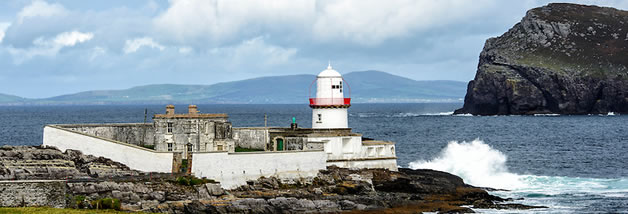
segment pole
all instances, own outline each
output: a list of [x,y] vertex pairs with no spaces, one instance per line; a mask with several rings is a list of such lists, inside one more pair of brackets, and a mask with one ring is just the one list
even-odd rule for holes
[[267,115],[265,112],[264,117],[264,127],[267,127]]

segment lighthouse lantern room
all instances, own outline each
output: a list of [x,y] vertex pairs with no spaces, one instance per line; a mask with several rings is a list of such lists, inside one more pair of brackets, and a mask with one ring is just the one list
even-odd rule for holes
[[316,97],[309,99],[312,110],[312,128],[318,129],[348,128],[348,109],[350,106],[350,98],[345,98],[343,84],[347,84],[339,73],[330,66],[332,65],[328,65],[327,69],[323,70],[317,77],[315,81],[317,86],[316,91]]

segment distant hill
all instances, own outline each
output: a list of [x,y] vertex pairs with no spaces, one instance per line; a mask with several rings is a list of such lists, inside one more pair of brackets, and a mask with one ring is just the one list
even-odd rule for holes
[[[164,84],[140,86],[122,90],[107,90],[89,91],[41,99],[29,99],[25,103],[42,105],[53,104],[130,104],[151,103],[155,104],[174,103],[252,103],[260,104],[277,103],[307,103],[309,87],[315,79],[316,75],[290,75],[286,76],[277,76],[263,77],[237,81],[220,83],[209,85],[186,85]],[[457,101],[463,98],[466,91],[466,83],[455,81],[417,81],[379,71],[363,71],[350,73],[343,75],[351,90],[351,95],[354,103],[359,102],[448,102]],[[315,90],[315,85],[312,85],[312,90]],[[316,91],[311,91],[313,97]]]
[[26,99],[18,96],[4,94],[0,93],[0,103],[17,103],[22,102]]

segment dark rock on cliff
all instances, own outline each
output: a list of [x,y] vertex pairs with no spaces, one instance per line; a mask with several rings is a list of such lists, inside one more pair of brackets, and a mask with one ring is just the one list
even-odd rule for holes
[[502,36],[488,39],[481,54],[475,79],[469,83],[463,108],[456,111],[457,114],[468,113],[480,115],[529,114],[555,113],[560,114],[601,114],[609,112],[628,113],[628,12],[611,8],[559,3],[529,10],[523,19]]

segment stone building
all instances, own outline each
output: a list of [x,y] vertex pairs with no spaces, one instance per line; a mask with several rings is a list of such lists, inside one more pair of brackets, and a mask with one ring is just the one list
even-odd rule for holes
[[154,138],[154,147],[156,151],[182,152],[186,158],[188,152],[228,151],[234,151],[234,146],[232,136],[232,126],[228,119],[228,114],[199,114],[196,105],[189,105],[187,114],[176,114],[174,105],[167,105],[165,114],[157,114],[153,116]]

